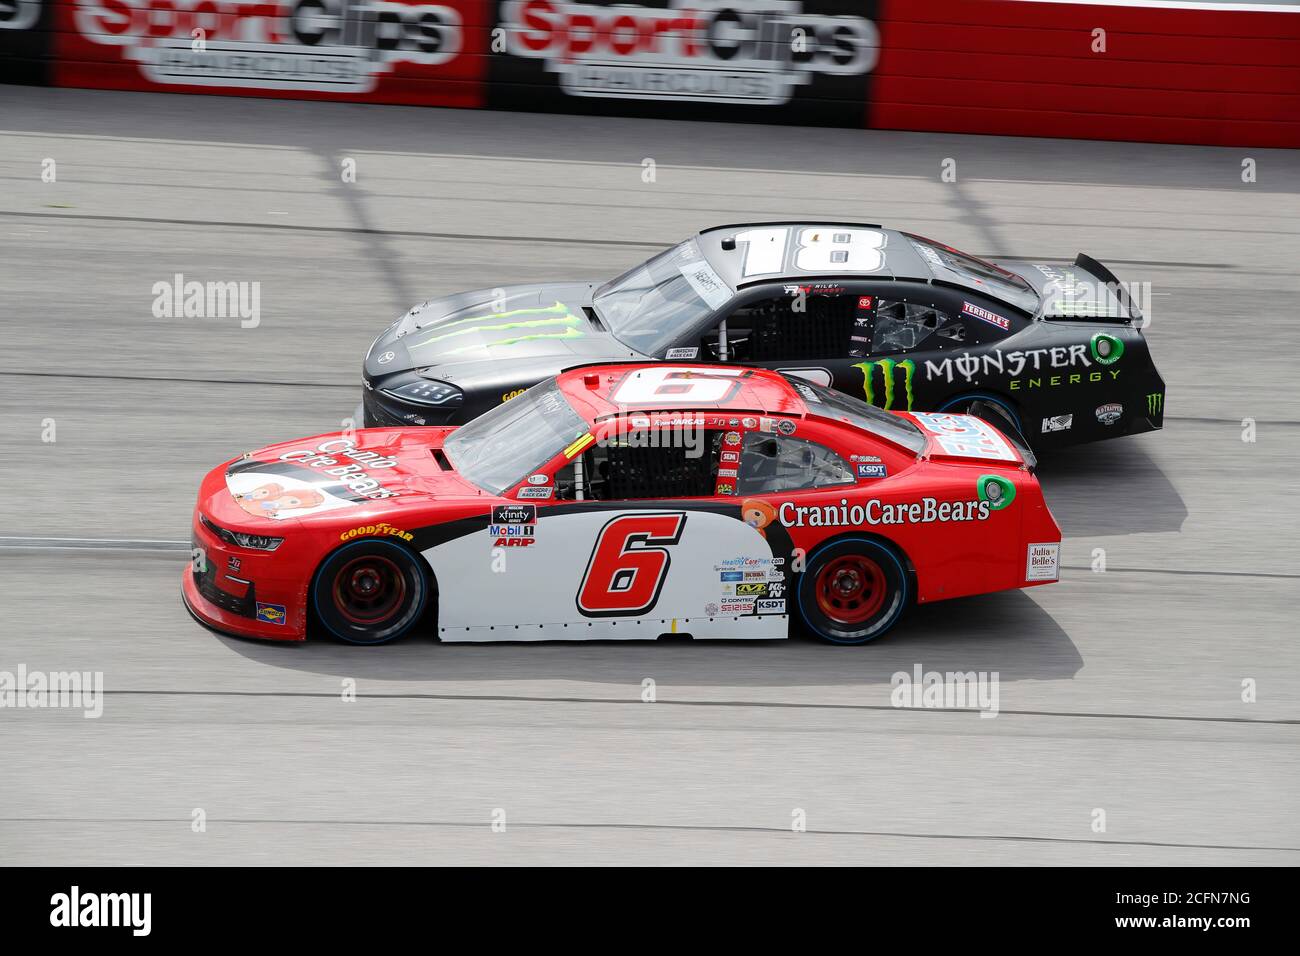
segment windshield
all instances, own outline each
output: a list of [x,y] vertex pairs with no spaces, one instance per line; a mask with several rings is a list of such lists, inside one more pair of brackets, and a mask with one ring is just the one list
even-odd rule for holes
[[654,355],[680,340],[682,335],[728,301],[733,293],[707,262],[693,238],[658,255],[598,289],[594,297],[594,308],[613,334],[627,346],[647,355]]
[[576,439],[587,433],[588,425],[572,408],[560,392],[555,380],[551,379],[494,408],[453,432],[444,445],[444,451],[461,476],[493,494],[499,494],[539,468]]
[[881,410],[854,397],[787,375],[786,377],[808,404],[811,412],[822,417],[843,422],[920,454],[928,442],[919,428],[908,420]]
[[1037,310],[1039,299],[1032,286],[1022,277],[992,263],[961,252],[950,247],[915,235],[905,234],[918,254],[933,268],[937,278],[958,283],[999,298],[1030,313]]

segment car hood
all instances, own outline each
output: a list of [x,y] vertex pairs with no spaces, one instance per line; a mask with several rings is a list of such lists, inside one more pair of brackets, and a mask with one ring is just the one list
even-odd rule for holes
[[512,372],[526,372],[534,365],[541,378],[570,365],[611,358],[641,358],[600,328],[588,314],[596,284],[583,282],[512,286],[471,291],[435,299],[418,305],[377,339],[366,358],[365,373],[373,381],[412,370],[443,381],[478,377],[492,363],[508,361]]
[[414,431],[402,429],[372,429],[320,435],[269,446],[246,454],[215,471],[223,479],[205,484],[202,506],[215,520],[246,528],[251,523],[267,529],[285,522],[333,520],[352,522],[378,514],[385,516],[399,515],[407,505],[427,504],[430,497],[449,498],[482,497],[483,492],[460,476],[439,452],[450,428],[431,428]]

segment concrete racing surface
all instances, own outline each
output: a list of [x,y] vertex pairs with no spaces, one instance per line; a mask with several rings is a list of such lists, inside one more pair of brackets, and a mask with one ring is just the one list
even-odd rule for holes
[[[9,863],[743,863],[1298,864],[1300,597],[1300,388],[1297,377],[1300,158],[1278,151],[723,125],[4,87],[0,107],[1,509],[0,670],[104,672],[103,717],[72,710],[0,709],[0,860]],[[1081,250],[1155,292],[1148,338],[1168,386],[1165,431],[1083,447],[1044,460],[1039,476],[1066,537],[1059,585],[924,606],[878,644],[843,649],[810,641],[444,646],[427,637],[373,649],[319,642],[284,647],[216,636],[190,620],[178,595],[198,478],[216,463],[268,442],[339,429],[358,403],[360,360],[375,334],[414,303],[452,291],[553,278],[608,277],[705,225],[820,217],[898,225],[986,256],[1071,259]],[[999,716],[891,707],[890,675],[921,670],[999,672]],[[261,320],[154,318],[152,285],[185,279],[260,282]],[[943,159],[956,159],[957,182],[940,182]],[[1243,158],[1257,163],[1257,182],[1242,182]],[[640,700],[646,678],[656,682],[657,703]],[[356,160],[355,184],[339,175],[346,158]]]

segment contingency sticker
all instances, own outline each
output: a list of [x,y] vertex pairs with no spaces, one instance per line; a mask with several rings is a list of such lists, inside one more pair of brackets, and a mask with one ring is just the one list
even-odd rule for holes
[[1031,543],[1028,547],[1025,580],[1030,581],[1054,581],[1059,579],[1059,561],[1060,543]]
[[945,453],[959,457],[968,457],[1014,461],[1018,459],[1016,454],[999,432],[982,420],[973,416],[938,413],[914,413],[914,418],[930,433],[934,436]]

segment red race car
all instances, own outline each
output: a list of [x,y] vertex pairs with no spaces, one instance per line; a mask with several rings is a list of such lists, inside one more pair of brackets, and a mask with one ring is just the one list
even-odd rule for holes
[[670,633],[706,638],[783,638],[798,621],[827,642],[856,645],[886,633],[908,605],[1056,581],[1061,536],[1034,476],[1032,455],[982,419],[960,414],[886,413],[849,396],[773,372],[732,366],[632,363],[570,368],[460,427],[372,429],[306,438],[246,454],[210,472],[202,483],[193,523],[195,555],[183,579],[184,601],[201,622],[234,635],[302,641],[314,627],[345,641],[378,645],[426,626],[444,641],[651,639]]

